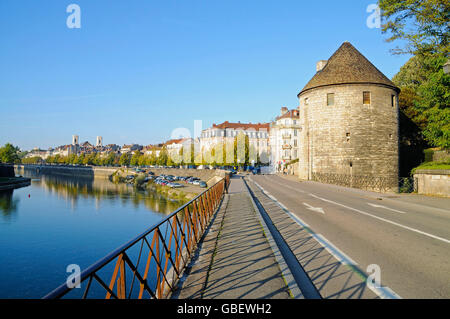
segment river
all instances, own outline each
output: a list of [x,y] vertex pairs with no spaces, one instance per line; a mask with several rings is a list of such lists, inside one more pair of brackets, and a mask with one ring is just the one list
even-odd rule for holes
[[0,298],[40,298],[64,282],[70,274],[66,272],[67,265],[76,264],[84,269],[164,218],[182,204],[164,198],[157,194],[138,190],[126,184],[116,185],[106,179],[80,178],[45,175],[38,175],[32,172],[25,172],[24,176],[33,178],[30,186],[9,191],[0,191]]

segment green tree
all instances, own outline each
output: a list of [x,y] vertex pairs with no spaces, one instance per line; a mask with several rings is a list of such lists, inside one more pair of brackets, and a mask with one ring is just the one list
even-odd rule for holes
[[396,48],[393,52],[399,54],[408,53],[413,55],[426,53],[437,53],[449,55],[449,36],[450,26],[449,22],[450,5],[450,1],[446,0],[379,0],[378,4],[381,10],[384,21],[382,28],[382,33],[389,33],[388,42],[392,42],[396,40],[401,40],[406,44],[404,48]]
[[0,148],[0,162],[5,163],[16,164],[20,163],[20,159],[19,154],[20,150],[19,148],[14,146],[10,143],[6,143],[3,147]]
[[130,160],[130,165],[133,166],[137,166],[139,165],[139,161],[141,156],[141,153],[139,151],[135,151]]
[[234,139],[234,165],[241,166],[249,165],[249,136],[241,132]]
[[103,166],[104,164],[104,160],[101,155],[101,154],[97,152],[95,155],[93,162],[94,165],[99,166]]
[[73,153],[69,155],[68,158],[68,164],[74,164],[76,160],[76,154],[73,154]]
[[94,165],[95,163],[96,154],[95,153],[91,153],[86,155],[85,155],[83,160],[83,164],[86,165]]
[[85,158],[85,154],[83,153],[79,155],[76,160],[75,163],[79,165],[83,165],[84,163]]
[[167,166],[168,158],[168,152],[165,146],[161,149],[161,151],[157,159],[157,165],[163,166]]
[[130,164],[130,157],[128,153],[123,153],[125,154],[122,154],[120,158],[119,163],[122,166],[129,166]]
[[115,154],[113,153],[109,153],[107,157],[104,160],[103,164],[106,166],[113,166],[115,161]]
[[54,164],[58,164],[60,161],[61,156],[58,154],[57,154],[53,156],[53,162]]
[[151,154],[147,161],[147,165],[156,165],[157,162],[156,149],[153,149]]
[[148,155],[143,155],[141,156],[140,157],[138,163],[139,166],[141,167],[147,165],[148,159],[149,158]]
[[446,61],[445,55],[441,54],[430,54],[426,53],[417,55],[413,57],[400,69],[399,73],[394,76],[393,82],[402,89],[399,98],[399,106],[401,111],[407,116],[421,129],[424,136],[430,145],[445,148],[450,148],[450,106],[450,75],[445,74],[442,67]]
[[40,164],[44,161],[43,160],[42,158],[38,156],[34,156],[34,157],[23,158],[22,161],[23,164]]

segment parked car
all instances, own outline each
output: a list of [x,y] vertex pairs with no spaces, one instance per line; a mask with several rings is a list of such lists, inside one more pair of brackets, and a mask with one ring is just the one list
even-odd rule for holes
[[203,188],[207,188],[208,187],[206,182],[202,181],[200,181],[199,184],[199,186]]
[[257,167],[259,168],[254,168],[252,171],[253,175],[257,175],[261,173],[261,168]]
[[166,185],[172,188],[180,188],[184,186],[178,183],[175,183],[171,182],[173,183],[169,183]]

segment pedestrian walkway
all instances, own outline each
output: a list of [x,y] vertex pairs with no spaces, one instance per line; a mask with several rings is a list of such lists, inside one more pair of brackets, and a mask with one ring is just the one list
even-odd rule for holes
[[231,180],[229,192],[225,197],[224,201],[201,245],[196,259],[188,270],[187,275],[180,284],[178,289],[171,298],[188,299],[284,299],[291,298],[288,288],[284,280],[279,266],[254,209],[250,196],[243,181],[240,177],[236,177]]

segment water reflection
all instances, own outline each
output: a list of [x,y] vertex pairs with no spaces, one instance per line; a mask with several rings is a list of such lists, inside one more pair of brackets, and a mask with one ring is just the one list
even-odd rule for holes
[[100,208],[103,201],[108,201],[111,205],[120,204],[123,206],[131,204],[135,209],[139,209],[143,205],[149,210],[165,214],[171,213],[183,204],[183,202],[170,200],[158,193],[137,189],[130,185],[124,184],[115,184],[107,179],[97,179],[78,177],[76,178],[72,177],[49,175],[37,175],[30,172],[25,172],[24,176],[32,178],[32,185],[41,187],[47,192],[55,194],[58,198],[63,198],[70,203],[73,210],[76,210],[78,204],[94,198],[96,210]]
[[0,209],[1,215],[3,220],[8,221],[10,221],[13,217],[17,211],[19,199],[15,198],[13,198],[13,194],[14,190],[10,189],[11,190],[4,190],[0,191]]

